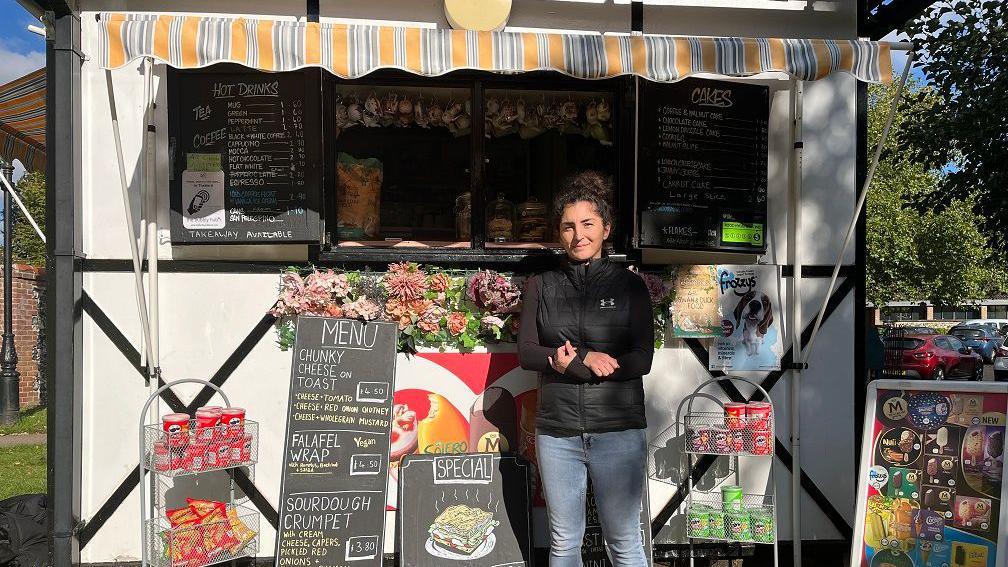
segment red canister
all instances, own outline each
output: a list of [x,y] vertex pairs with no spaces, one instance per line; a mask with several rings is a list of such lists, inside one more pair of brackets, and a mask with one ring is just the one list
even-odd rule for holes
[[765,430],[770,429],[770,424],[772,412],[772,407],[770,403],[766,402],[751,402],[746,405],[746,415],[748,427],[753,430]]
[[244,432],[244,424],[246,412],[244,408],[234,407],[222,408],[220,422],[224,429],[225,433],[225,437],[231,439],[242,436]]
[[729,452],[734,453],[741,453],[744,448],[744,431],[728,431],[728,440]]
[[189,414],[179,413],[172,413],[162,417],[163,430],[170,435],[175,435],[183,432],[188,431],[188,427],[190,418]]
[[711,428],[711,452],[718,454],[727,454],[731,452],[732,436],[730,432],[724,428]]
[[171,466],[171,462],[170,453],[166,442],[162,441],[156,441],[153,446],[154,456],[154,466],[156,471],[163,472],[170,470]]
[[755,455],[770,455],[772,451],[772,447],[773,441],[770,429],[754,429],[750,431],[749,443],[746,449],[749,453]]
[[689,444],[691,452],[700,453],[706,453],[710,452],[711,431],[707,429],[689,429]]
[[730,430],[740,430],[745,428],[746,410],[746,404],[737,402],[728,402],[723,405],[725,417],[725,426]]
[[186,471],[190,471],[194,472],[203,470],[205,466],[205,455],[207,448],[207,443],[200,439],[196,439],[188,445],[182,456],[179,468]]
[[212,407],[204,407],[197,410],[195,415],[196,419],[196,435],[198,439],[205,441],[213,440],[217,425],[220,423],[221,415],[221,409]]

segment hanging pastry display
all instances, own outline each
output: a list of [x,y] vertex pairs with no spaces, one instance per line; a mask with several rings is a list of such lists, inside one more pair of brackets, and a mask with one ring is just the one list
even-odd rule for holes
[[[501,137],[516,134],[523,139],[531,139],[553,129],[565,134],[579,134],[593,139],[604,145],[612,145],[611,103],[605,99],[575,101],[570,97],[548,100],[546,95],[539,95],[539,100],[521,96],[491,96],[485,101],[484,130],[487,137]],[[425,98],[423,94],[402,94],[390,91],[381,96],[371,91],[363,103],[353,94],[339,97],[333,108],[335,125],[339,131],[361,125],[369,128],[382,127],[404,127],[415,126],[426,129],[445,128],[456,138],[471,133],[473,115],[470,100]]]

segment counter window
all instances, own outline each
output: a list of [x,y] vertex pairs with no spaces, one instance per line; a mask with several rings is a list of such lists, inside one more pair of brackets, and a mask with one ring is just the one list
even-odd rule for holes
[[333,142],[329,147],[330,166],[327,186],[335,190],[332,200],[334,216],[326,219],[337,246],[400,247],[470,247],[469,220],[456,210],[471,186],[470,171],[472,159],[471,131],[472,127],[471,90],[467,88],[426,88],[354,84],[336,86],[334,92],[326,95],[331,101],[329,114]]
[[615,175],[616,153],[613,146],[612,115],[612,96],[601,92],[486,89],[484,98],[486,167],[485,188],[488,205],[486,235],[486,247],[557,247],[556,219],[552,218],[552,202],[554,191],[568,174],[585,169],[595,169],[610,175]]

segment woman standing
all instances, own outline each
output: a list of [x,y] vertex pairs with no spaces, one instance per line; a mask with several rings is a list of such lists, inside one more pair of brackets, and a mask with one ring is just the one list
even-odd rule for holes
[[536,433],[537,455],[550,522],[550,567],[581,566],[581,546],[585,528],[585,499],[590,475],[601,524],[615,567],[639,567],[647,565],[640,533],[640,509],[646,462],[645,416],[642,377],[650,372],[654,345],[653,313],[647,289],[641,277],[601,255],[612,226],[611,183],[599,173],[586,171],[567,180],[554,201],[555,218],[559,218],[560,238],[568,255],[559,268],[530,278],[523,296],[519,342],[521,367],[540,372]]

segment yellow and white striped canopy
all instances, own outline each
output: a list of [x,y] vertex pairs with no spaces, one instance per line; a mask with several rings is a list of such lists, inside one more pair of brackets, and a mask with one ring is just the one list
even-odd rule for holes
[[478,32],[461,30],[359,25],[236,17],[103,13],[97,18],[102,29],[100,61],[105,68],[118,68],[138,58],[150,57],[177,68],[196,68],[226,61],[265,71],[288,71],[312,66],[324,68],[341,78],[357,78],[381,68],[396,68],[432,77],[460,69],[506,72],[550,70],[580,78],[595,79],[632,74],[657,82],[674,82],[695,73],[711,73],[726,76],[748,76],[770,71],[783,72],[802,80],[818,80],[840,70],[867,82],[890,82],[892,70],[889,43],[847,40],[710,37],[596,35],[514,32]]

